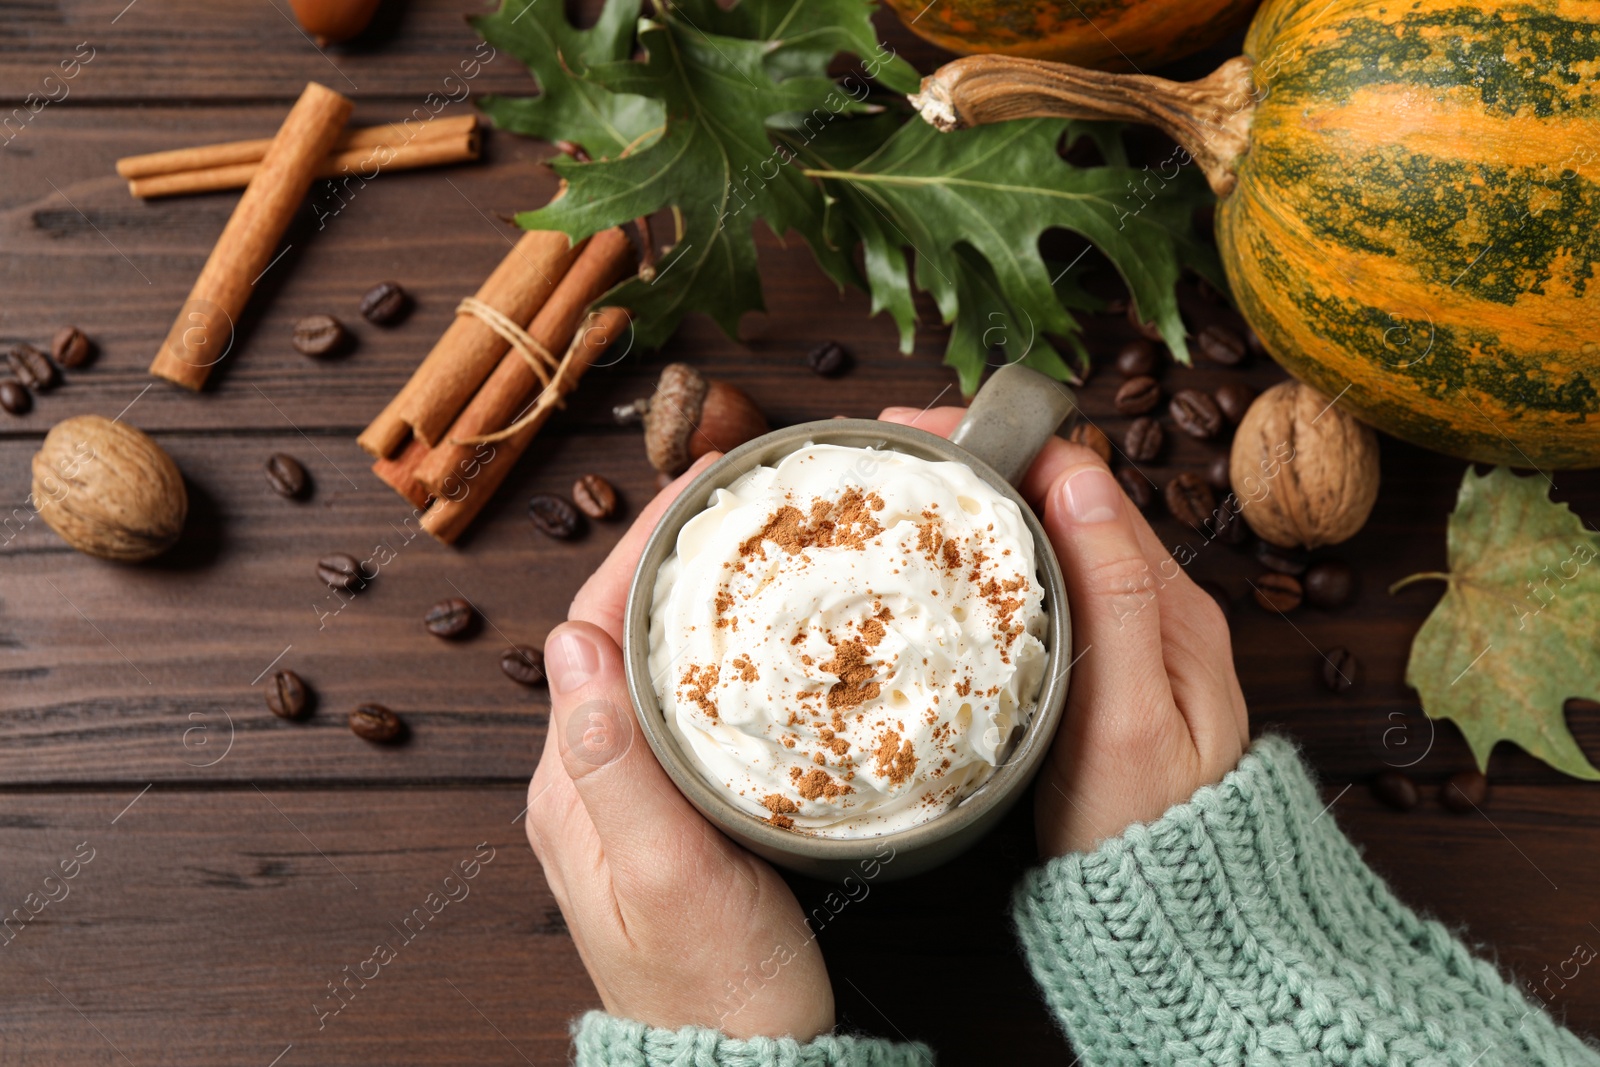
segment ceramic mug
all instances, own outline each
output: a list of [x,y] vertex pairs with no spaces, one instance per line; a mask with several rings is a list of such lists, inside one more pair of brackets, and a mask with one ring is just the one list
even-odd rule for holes
[[[719,830],[757,855],[798,873],[833,881],[869,870],[884,880],[916,874],[953,858],[990,830],[1021,796],[1049,749],[1064,706],[1072,660],[1070,618],[1059,564],[1042,525],[1015,488],[1037,454],[1076,405],[1066,386],[1028,368],[1012,364],[997,370],[977,395],[949,440],[911,427],[864,419],[835,419],[805,423],[770,432],[727,453],[698,476],[670,506],[646,544],[629,592],[624,626],[627,681],[640,727],[655,755],[684,796]],[[876,836],[846,839],[811,836],[783,829],[738,807],[723,786],[705,780],[683,750],[683,743],[664,717],[649,666],[651,610],[657,573],[676,549],[680,528],[708,507],[715,493],[757,466],[770,465],[811,443],[892,450],[931,461],[955,461],[967,465],[990,487],[1017,505],[1034,540],[1038,579],[1043,584],[1047,627],[1043,640],[1048,652],[1043,684],[1035,711],[1005,760],[979,789],[944,813],[912,828]]]

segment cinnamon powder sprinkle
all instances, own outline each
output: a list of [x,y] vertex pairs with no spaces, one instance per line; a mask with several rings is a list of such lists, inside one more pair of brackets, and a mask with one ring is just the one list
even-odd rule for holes
[[827,705],[830,710],[837,711],[854,709],[880,695],[880,684],[873,679],[874,669],[865,662],[867,648],[861,641],[847,640],[836,645],[834,657],[818,665],[821,670],[838,676],[840,680],[828,689]]
[[756,666],[746,657],[741,655],[733,658],[731,664],[739,673],[739,677],[742,681],[749,682],[757,681],[759,677]]
[[831,800],[854,792],[853,787],[837,783],[823,770],[815,769],[802,775],[797,767],[790,772],[800,795],[807,800],[816,800],[822,797]]
[[681,679],[680,686],[688,688],[685,698],[697,704],[705,714],[714,719],[718,717],[717,705],[710,698],[709,693],[718,684],[720,672],[716,665],[700,666],[691,664]]
[[877,773],[886,778],[894,785],[901,785],[913,775],[917,764],[912,742],[908,740],[902,741],[900,734],[889,728],[881,737],[874,755]]

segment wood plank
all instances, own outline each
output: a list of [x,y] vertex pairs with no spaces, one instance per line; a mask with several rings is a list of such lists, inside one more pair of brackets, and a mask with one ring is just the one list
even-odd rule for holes
[[[0,1002],[6,1005],[0,1056],[20,1062],[120,1062],[169,1064],[268,1063],[292,1044],[281,1063],[565,1063],[565,1022],[597,1001],[518,824],[522,787],[383,790],[263,789],[242,787],[0,796],[0,904],[9,912],[43,889],[43,878],[86,844],[94,855],[39,914],[0,948]],[[797,894],[817,920],[843,1024],[859,1031],[927,1040],[948,1064],[990,1062],[998,1041],[1016,1064],[1061,1064],[1065,1050],[1026,973],[1005,918],[1012,883],[1034,856],[1024,810],[959,863],[908,882],[871,884],[849,904],[828,903],[829,886],[797,879]],[[1600,829],[1600,794],[1539,786],[1499,788],[1485,818],[1452,815],[1431,804],[1405,817],[1380,808],[1360,790],[1339,798],[1333,810],[1406,899],[1495,949],[1501,964],[1536,986],[1561,967],[1575,944],[1597,943],[1588,919],[1600,908],[1600,859],[1571,843]],[[494,856],[437,916],[394,932],[483,841]],[[1546,998],[1578,1030],[1600,1028],[1596,977],[1585,970]],[[362,965],[378,942],[400,942],[393,959],[335,1015],[327,985]]]

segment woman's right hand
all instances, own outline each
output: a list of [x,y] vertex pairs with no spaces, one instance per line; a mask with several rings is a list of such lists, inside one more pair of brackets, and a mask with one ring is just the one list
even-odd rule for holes
[[[1246,705],[1234,670],[1228,625],[1217,604],[1187,576],[1093,451],[1053,437],[1025,476],[1021,490],[1039,515],[1060,561],[1070,602],[1075,658],[1065,715],[1036,788],[1036,832],[1041,853],[1049,857],[1091,849],[1136,823],[1151,821],[1234,769],[1249,743]],[[966,412],[960,408],[889,408],[879,418],[948,436]],[[1203,536],[1190,540],[1197,552],[1207,552]]]

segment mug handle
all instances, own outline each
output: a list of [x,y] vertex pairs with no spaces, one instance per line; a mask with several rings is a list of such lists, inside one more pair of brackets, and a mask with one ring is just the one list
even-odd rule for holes
[[1021,364],[1011,363],[996,370],[976,394],[963,419],[948,439],[991,467],[1015,488],[1049,438],[1077,406],[1073,392],[1064,384]]

